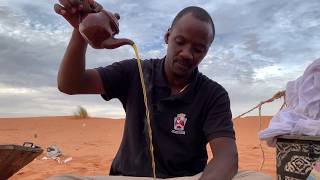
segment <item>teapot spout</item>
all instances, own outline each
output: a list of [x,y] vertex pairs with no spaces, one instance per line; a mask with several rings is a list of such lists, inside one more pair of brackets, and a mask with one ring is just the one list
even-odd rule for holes
[[132,45],[135,43],[132,40],[123,38],[119,39],[115,38],[110,38],[105,40],[104,40],[101,45],[102,48],[110,49],[114,49],[124,45]]

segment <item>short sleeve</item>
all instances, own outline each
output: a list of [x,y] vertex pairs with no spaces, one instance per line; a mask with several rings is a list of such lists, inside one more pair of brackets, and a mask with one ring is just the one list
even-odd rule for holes
[[132,59],[130,60],[125,60],[118,62],[116,62],[112,64],[105,67],[101,67],[97,68],[98,73],[99,72],[103,85],[104,89],[106,93],[101,95],[107,101],[113,98],[118,98],[120,99],[127,95],[128,89],[128,87],[130,83],[130,78],[133,74],[136,68],[133,66],[136,66],[136,62]]
[[222,137],[229,137],[235,139],[235,133],[233,128],[232,115],[230,107],[230,100],[228,94],[224,88],[220,86],[217,90],[215,90],[213,94],[210,98],[208,104],[207,115],[204,123],[203,130],[208,142],[213,139],[215,138]]

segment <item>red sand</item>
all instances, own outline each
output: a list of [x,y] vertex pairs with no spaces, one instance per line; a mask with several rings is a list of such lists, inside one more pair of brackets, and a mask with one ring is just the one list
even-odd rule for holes
[[[32,142],[44,149],[44,153],[13,176],[9,180],[22,179],[44,179],[51,176],[63,174],[86,175],[107,175],[113,158],[119,146],[122,135],[124,121],[101,118],[76,119],[72,117],[39,117],[37,118],[0,118],[0,144],[22,144],[27,141]],[[259,121],[258,117],[247,117],[235,121],[235,128],[237,136],[237,143],[239,154],[239,166],[241,170],[254,170],[258,171],[263,159],[257,135],[259,128]],[[275,149],[267,147],[263,142],[263,149],[265,153],[265,162],[262,171],[275,177]],[[51,159],[47,160],[41,160],[46,154],[45,150],[50,145],[56,145],[61,148],[63,155],[60,159],[64,160],[72,156],[72,161],[60,164],[56,161]],[[263,129],[268,123],[271,117],[263,117]]]

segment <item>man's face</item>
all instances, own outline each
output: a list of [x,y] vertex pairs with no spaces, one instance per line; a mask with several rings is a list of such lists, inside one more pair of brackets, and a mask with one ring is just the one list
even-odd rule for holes
[[181,17],[171,29],[166,33],[165,38],[167,44],[168,44],[166,60],[165,65],[166,71],[169,71],[169,73],[178,78],[185,78],[190,76],[194,69],[195,69],[205,56],[211,44],[213,38],[213,34],[211,24],[200,20],[196,18],[190,13],[188,13]]

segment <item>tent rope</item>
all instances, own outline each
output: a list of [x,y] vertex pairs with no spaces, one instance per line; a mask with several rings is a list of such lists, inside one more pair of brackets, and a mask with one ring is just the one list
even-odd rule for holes
[[[259,104],[242,114],[232,119],[235,120],[239,118],[240,118],[246,114],[247,114],[258,108],[259,112],[259,131],[263,130],[262,129],[262,117],[261,119],[262,105],[263,105],[267,103],[270,103],[277,99],[281,99],[279,98],[283,97],[283,103],[280,108],[279,110],[281,110],[285,107],[287,106],[286,101],[285,95],[285,90],[281,91],[280,91],[273,95],[273,97],[264,101],[260,102]],[[262,170],[265,162],[265,153],[262,145],[261,140],[260,140],[259,144],[262,155],[262,161],[260,165],[259,170],[260,171]]]

